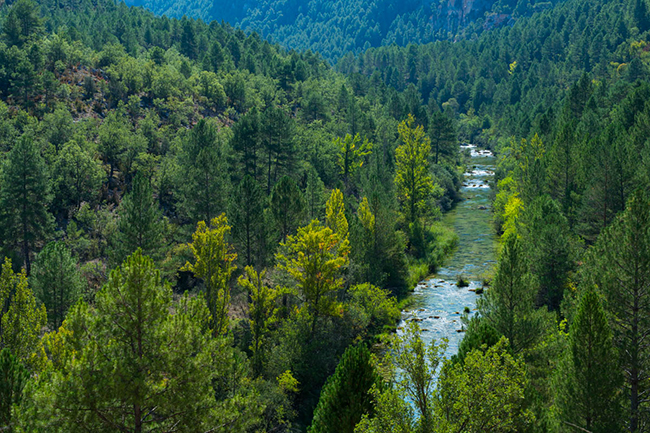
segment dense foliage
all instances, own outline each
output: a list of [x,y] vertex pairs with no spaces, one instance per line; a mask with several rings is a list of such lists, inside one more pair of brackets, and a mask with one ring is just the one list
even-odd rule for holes
[[424,43],[440,40],[454,40],[462,38],[473,38],[484,31],[507,25],[521,17],[551,7],[558,0],[544,1],[510,0],[485,0],[459,3],[447,0],[410,0],[399,2],[387,0],[349,0],[301,1],[256,0],[238,3],[200,0],[127,0],[127,4],[143,6],[159,14],[179,18],[186,16],[202,19],[207,22],[224,20],[246,31],[255,31],[287,47],[318,52],[332,62],[349,53],[359,53],[373,47],[396,44],[402,46],[411,43]]
[[[162,17],[109,0],[16,1],[1,5],[0,78],[0,247],[5,258],[0,277],[0,429],[19,431],[296,431],[426,432],[439,431],[647,431],[650,288],[650,82],[650,14],[645,0],[574,0],[465,41],[376,48],[342,58],[335,72],[318,53],[289,51],[226,24]],[[498,153],[494,201],[494,228],[501,236],[499,259],[457,356],[444,360],[445,341],[424,345],[415,322],[400,337],[386,335],[400,317],[398,303],[414,285],[438,267],[456,239],[438,219],[458,201],[464,160],[458,141],[480,142]],[[365,347],[384,341],[392,345],[380,360]],[[332,10],[357,18],[360,14],[337,6]]]

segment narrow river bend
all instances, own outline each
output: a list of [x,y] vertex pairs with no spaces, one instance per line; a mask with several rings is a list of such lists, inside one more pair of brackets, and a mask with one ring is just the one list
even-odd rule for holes
[[[482,286],[481,277],[489,271],[495,263],[497,239],[491,224],[492,215],[490,211],[489,187],[488,180],[494,175],[495,159],[491,151],[481,150],[472,145],[461,146],[461,151],[470,150],[471,156],[461,192],[464,199],[442,218],[444,223],[455,230],[459,238],[457,249],[433,278],[419,283],[412,295],[414,301],[410,308],[402,312],[402,320],[398,328],[398,333],[402,333],[407,321],[418,321],[422,331],[422,338],[427,344],[433,339],[447,338],[450,343],[445,357],[455,354],[464,334],[460,332],[462,327],[461,316],[466,306],[470,309],[470,317],[475,313],[477,297],[476,290]],[[471,283],[468,287],[456,287],[457,279],[460,274]]]

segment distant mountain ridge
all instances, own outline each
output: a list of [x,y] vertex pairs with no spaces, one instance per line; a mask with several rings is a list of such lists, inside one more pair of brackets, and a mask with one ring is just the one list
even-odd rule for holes
[[207,21],[226,21],[247,31],[255,31],[289,48],[308,49],[318,52],[330,61],[335,61],[349,52],[356,54],[369,48],[394,44],[425,43],[437,40],[452,40],[472,38],[484,30],[510,24],[519,17],[529,15],[536,11],[551,7],[560,0],[543,1],[529,0],[407,0],[398,3],[392,0],[250,0],[243,2],[226,2],[218,0],[125,0],[127,4],[145,7],[157,14],[180,18],[186,16]]

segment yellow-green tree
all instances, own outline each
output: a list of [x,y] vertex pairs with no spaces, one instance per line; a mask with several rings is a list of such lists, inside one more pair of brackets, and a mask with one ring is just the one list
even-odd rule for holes
[[342,239],[347,239],[349,227],[345,213],[345,207],[343,195],[339,189],[334,189],[326,204],[326,218],[327,226],[338,235]]
[[399,136],[402,143],[395,151],[396,161],[396,171],[395,180],[398,198],[406,215],[410,222],[415,222],[425,207],[427,199],[434,193],[434,183],[429,168],[429,159],[431,150],[430,139],[426,136],[422,126],[414,127],[415,119],[410,114],[407,119],[398,125]]
[[249,315],[250,328],[252,333],[252,342],[250,348],[253,353],[252,362],[254,372],[257,377],[263,372],[265,359],[265,344],[270,328],[277,320],[276,314],[277,310],[276,300],[279,294],[277,290],[264,283],[266,271],[257,272],[252,266],[245,267],[245,275],[240,276],[238,280],[239,285],[248,292],[250,296]]
[[373,143],[366,138],[362,140],[359,134],[351,135],[347,133],[344,138],[339,137],[334,140],[334,143],[338,149],[338,158],[337,163],[345,184],[347,185],[349,176],[355,173],[363,164],[363,158],[372,153]]
[[193,272],[196,277],[204,280],[206,295],[206,301],[212,317],[212,328],[215,336],[225,333],[228,326],[228,318],[227,314],[230,301],[230,290],[229,283],[232,272],[237,268],[233,263],[237,257],[227,239],[231,229],[228,224],[227,217],[223,214],[211,220],[209,227],[203,220],[198,223],[196,232],[192,236],[193,241],[189,247],[195,259],[194,263],[187,262],[181,270]]
[[29,368],[33,370],[43,368],[45,360],[45,353],[41,343],[40,336],[47,321],[46,311],[44,305],[38,306],[36,298],[29,287],[26,273],[24,269],[18,274],[13,272],[11,260],[6,257],[0,276],[0,345],[9,348],[16,357]]
[[278,267],[285,270],[295,279],[297,288],[312,318],[311,335],[315,333],[319,318],[323,316],[335,315],[338,304],[333,295],[335,291],[343,287],[344,281],[341,275],[342,269],[348,264],[349,244],[347,237],[342,237],[329,227],[325,227],[318,221],[314,220],[308,226],[298,229],[297,234],[288,237],[281,250],[276,256]]

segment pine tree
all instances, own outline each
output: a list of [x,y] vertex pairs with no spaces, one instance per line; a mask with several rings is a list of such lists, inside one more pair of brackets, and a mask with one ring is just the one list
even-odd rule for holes
[[31,263],[30,256],[35,244],[43,239],[48,235],[53,219],[48,210],[48,204],[50,200],[46,165],[33,138],[25,133],[17,142],[7,157],[2,175],[2,189],[0,193],[0,205],[2,209],[0,216],[5,243],[10,240],[21,246],[24,266],[29,276],[31,269]]
[[[65,324],[52,339],[51,349],[58,355],[48,376],[36,382],[31,396],[37,409],[24,423],[40,423],[27,431],[105,432],[110,431],[127,431],[138,433],[153,431],[207,431],[220,423],[212,380],[218,375],[213,356],[220,360],[219,368],[226,368],[228,345],[220,345],[208,332],[209,313],[202,298],[186,296],[173,305],[171,286],[163,281],[152,260],[138,250],[118,268],[112,271],[107,283],[97,295],[95,307],[80,303],[71,309]],[[241,405],[253,404],[249,401],[240,400]]]
[[260,175],[258,168],[260,159],[262,158],[261,140],[262,136],[260,116],[256,108],[253,108],[240,119],[233,127],[233,134],[231,142],[233,150],[239,153],[244,175],[250,175],[257,181]]
[[237,190],[237,194],[233,196],[231,210],[233,230],[233,236],[242,254],[246,266],[253,265],[260,256],[261,250],[264,250],[264,245],[260,245],[260,236],[263,229],[264,217],[264,204],[265,200],[262,189],[252,176],[246,175],[241,182]]
[[380,377],[376,372],[371,362],[371,353],[365,345],[349,346],[343,355],[334,373],[328,380],[321,391],[319,402],[315,410],[311,426],[308,430],[311,433],[327,433],[331,432],[352,433],[364,414],[372,415],[373,404],[370,390],[373,386],[381,383]]
[[125,196],[118,210],[119,217],[118,224],[118,231],[116,235],[113,260],[118,263],[139,248],[147,255],[153,258],[157,258],[163,245],[164,227],[161,212],[154,197],[150,182],[139,172],[134,179],[131,192]]
[[434,154],[434,163],[437,164],[440,162],[440,157],[455,158],[459,150],[457,140],[456,132],[452,120],[444,113],[437,111],[431,116],[429,128],[432,146]]
[[35,293],[39,300],[44,304],[47,311],[50,328],[56,330],[61,326],[68,309],[82,297],[84,283],[78,268],[77,262],[72,256],[68,249],[62,241],[49,242],[38,255],[34,265],[34,270],[31,277]]
[[597,293],[589,289],[583,296],[570,330],[567,357],[562,368],[558,370],[558,381],[561,383],[553,388],[558,392],[558,403],[561,413],[561,423],[576,426],[595,433],[621,431],[619,388],[621,379],[617,356],[614,350],[612,336],[605,312],[602,307]]
[[270,201],[271,205],[271,211],[283,242],[286,241],[287,237],[301,222],[304,210],[304,201],[302,194],[295,181],[287,176],[283,176],[274,187],[272,192]]
[[27,370],[11,352],[8,348],[4,348],[0,353],[0,430],[13,431],[12,426],[13,406],[21,403],[23,389],[29,377]]
[[308,220],[321,219],[323,215],[323,207],[325,200],[324,182],[320,178],[316,169],[312,166],[307,173],[307,182],[305,194],[305,198],[308,216]]
[[187,135],[182,142],[181,151],[179,158],[180,168],[178,175],[177,184],[181,194],[181,207],[184,212],[194,222],[202,221],[209,222],[224,209],[229,190],[227,171],[224,166],[226,158],[224,136],[218,132],[214,123],[202,119]]
[[639,430],[648,407],[645,396],[647,392],[647,378],[650,373],[650,346],[647,341],[650,336],[650,322],[646,319],[650,314],[650,203],[642,191],[637,190],[630,199],[626,209],[600,236],[594,249],[588,259],[588,269],[593,271],[587,275],[592,283],[598,286],[607,299],[607,306],[613,317],[612,323],[615,341],[619,351],[629,398],[628,408],[629,412],[628,428],[632,433]]
[[44,367],[45,355],[40,337],[43,329],[47,322],[47,314],[44,306],[38,303],[32,291],[28,286],[27,276],[24,269],[19,275],[13,272],[11,260],[5,259],[0,276],[0,346],[9,348],[16,357],[26,366],[33,371]]
[[532,346],[537,340],[543,331],[542,310],[535,310],[536,289],[533,284],[528,270],[529,264],[524,253],[522,245],[517,235],[513,234],[505,238],[499,257],[496,274],[493,284],[487,291],[484,297],[480,302],[481,313],[492,327],[507,338],[514,353],[516,354]]

